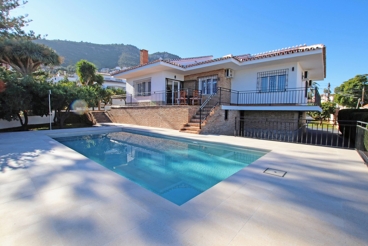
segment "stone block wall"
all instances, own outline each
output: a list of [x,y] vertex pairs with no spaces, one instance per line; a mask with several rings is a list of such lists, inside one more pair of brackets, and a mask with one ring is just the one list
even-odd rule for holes
[[[219,69],[217,70],[216,70],[200,73],[188,75],[184,76],[185,86],[186,88],[190,88],[198,90],[198,78],[209,76],[213,76],[217,75],[218,79],[217,86],[219,87],[231,89],[231,78],[226,78],[225,73],[225,69]],[[230,93],[223,93],[221,101],[224,102],[230,102]],[[202,99],[205,100],[206,96],[205,94]]]
[[243,136],[256,137],[260,137],[272,139],[283,139],[287,138],[289,139],[293,138],[297,136],[297,132],[300,131],[301,123],[299,116],[299,112],[265,111],[243,111],[241,114],[242,121],[237,128],[238,133]]
[[242,119],[244,122],[244,127],[258,128],[260,129],[283,130],[288,129],[295,130],[299,128],[299,116],[298,112],[278,111],[244,111]]
[[234,135],[235,125],[235,118],[239,119],[240,113],[239,115],[239,111],[235,110],[227,110],[227,119],[225,119],[225,117],[226,111],[221,109],[220,106],[216,106],[213,112],[208,116],[206,124],[202,127],[201,134],[209,134],[230,135]]
[[200,106],[186,106],[179,105],[175,106],[161,106],[139,107],[141,106],[132,107],[112,108],[108,113],[111,119],[114,123],[131,124],[143,126],[148,126],[153,127],[173,129],[178,130],[182,128],[184,124],[188,123],[193,116],[198,110]]

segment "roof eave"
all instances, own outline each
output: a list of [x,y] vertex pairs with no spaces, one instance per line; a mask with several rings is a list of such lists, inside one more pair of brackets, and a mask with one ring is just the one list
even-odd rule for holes
[[[147,69],[150,68],[161,66],[165,68],[167,68],[176,69],[180,71],[184,71],[184,69],[183,68],[179,66],[173,65],[169,63],[161,61],[153,63],[144,65],[143,65],[139,67],[124,71],[114,74],[114,77],[122,77],[126,78],[124,76],[133,74]],[[162,69],[163,72],[166,69]]]

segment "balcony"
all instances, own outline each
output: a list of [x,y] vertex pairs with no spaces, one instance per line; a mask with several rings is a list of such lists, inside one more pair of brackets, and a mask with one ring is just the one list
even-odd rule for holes
[[[314,88],[291,88],[280,91],[269,91],[265,92],[256,90],[252,91],[240,91],[219,87],[217,89],[217,93],[211,96],[212,104],[240,106],[311,106],[320,106],[321,99],[318,90]],[[126,106],[147,106],[170,105],[201,105],[206,99],[208,95],[202,95],[201,91],[188,88],[184,88],[176,91],[167,90],[142,93],[134,95],[128,94],[126,96]]]
[[128,94],[126,96],[126,106],[150,106],[173,105],[201,105],[202,101],[202,93],[200,90],[196,90],[189,88],[182,88],[184,89],[172,90],[167,90],[150,92],[138,93],[134,94],[136,95]]
[[225,88],[218,88],[217,92],[219,99],[219,104],[223,105],[250,106],[255,106],[259,105],[266,106],[289,105],[307,106],[320,106],[321,99],[317,88],[294,88],[286,89],[282,91],[265,91],[267,92],[259,91],[238,91]]

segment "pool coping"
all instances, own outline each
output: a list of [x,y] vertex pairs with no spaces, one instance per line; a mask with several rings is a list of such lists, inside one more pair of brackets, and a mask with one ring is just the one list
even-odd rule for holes
[[[127,221],[122,217],[116,216],[109,220],[97,221],[105,215],[88,213],[88,216],[95,219],[92,224],[107,231],[101,235],[93,235],[83,231],[77,234],[66,229],[63,223],[82,223],[78,216],[68,218],[71,211],[67,209],[55,212],[50,210],[50,204],[38,203],[44,208],[36,213],[43,217],[30,227],[22,225],[13,226],[5,238],[7,242],[19,242],[16,240],[36,239],[41,232],[58,245],[80,242],[86,243],[93,238],[104,242],[118,245],[127,240],[143,245],[156,244],[224,244],[241,245],[253,243],[276,245],[293,244],[306,245],[317,242],[328,244],[338,244],[343,241],[349,244],[364,244],[368,239],[364,232],[368,225],[362,218],[368,218],[367,206],[368,196],[367,169],[356,150],[350,150],[225,136],[205,135],[191,135],[172,130],[120,124],[110,124],[101,127],[33,132],[0,133],[0,156],[6,156],[10,153],[27,153],[31,150],[39,150],[41,153],[24,161],[35,167],[27,170],[15,170],[14,175],[6,176],[0,184],[3,191],[29,180],[26,191],[5,194],[0,205],[0,211],[8,209],[21,201],[35,204],[40,196],[46,199],[57,191],[69,188],[75,190],[80,177],[88,177],[96,189],[104,185],[105,189],[113,194],[104,198],[109,202],[93,197],[86,205],[75,198],[68,201],[67,205],[84,211],[98,204],[103,207],[122,203],[114,200],[129,201],[129,211],[147,217],[141,221]],[[113,131],[120,128],[150,132],[194,140],[218,143],[225,142],[234,146],[267,149],[271,151],[253,163],[189,201],[182,206],[178,206],[118,175],[107,169],[103,170],[100,165],[69,149],[51,138],[51,136],[70,135]],[[53,168],[68,167],[67,171],[55,174],[55,182],[49,179],[47,185],[41,186],[36,178],[42,178],[43,169],[48,170],[46,162],[54,162]],[[262,173],[268,168],[287,171],[287,175],[282,178]],[[134,225],[132,228],[111,232],[112,223]],[[56,214],[70,219],[62,222],[54,218]],[[71,162],[89,168],[75,170]],[[98,178],[90,174],[96,169],[102,173]],[[61,178],[67,173],[73,181]],[[119,209],[108,212],[117,213]],[[308,222],[311,226],[306,225],[303,220]],[[23,235],[23,239],[19,239],[19,234]],[[29,232],[25,237],[23,231]],[[121,190],[110,190],[117,187]],[[25,213],[31,212],[25,208]],[[304,219],[298,221],[298,216]],[[42,242],[48,241],[43,237]],[[15,220],[17,215],[12,215]]]

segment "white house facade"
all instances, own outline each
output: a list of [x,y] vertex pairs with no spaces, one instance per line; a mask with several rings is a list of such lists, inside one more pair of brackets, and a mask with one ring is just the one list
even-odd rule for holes
[[[251,117],[261,114],[284,112],[289,112],[292,118],[298,118],[303,117],[307,111],[321,111],[320,104],[320,97],[317,89],[311,87],[313,81],[319,81],[324,79],[326,75],[326,47],[320,43],[316,45],[303,45],[252,55],[248,54],[242,55],[228,55],[218,58],[207,56],[170,60],[157,60],[152,62],[142,59],[140,65],[113,73],[114,77],[126,79],[127,104],[138,105],[182,105],[193,106],[200,105],[201,110],[210,104],[212,108],[216,107],[228,116],[229,111],[234,111],[231,115],[237,115],[241,119],[254,112],[258,112]],[[141,57],[147,57],[146,50],[142,50]]]

